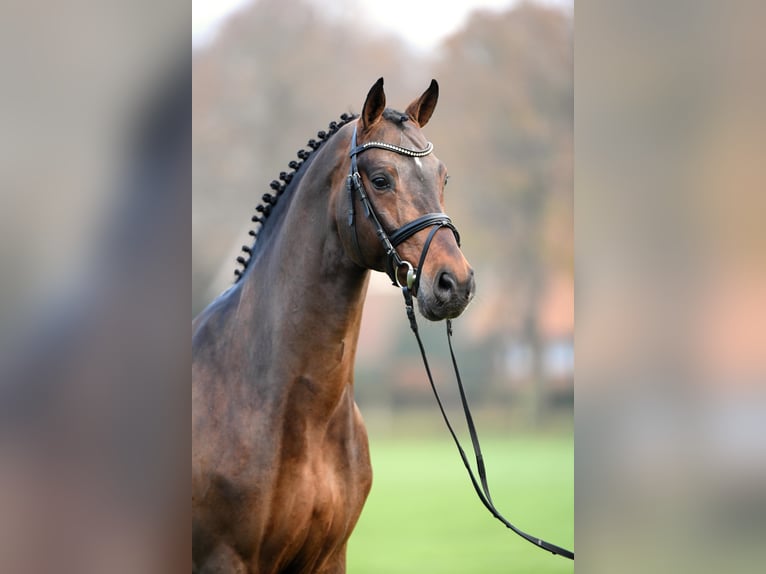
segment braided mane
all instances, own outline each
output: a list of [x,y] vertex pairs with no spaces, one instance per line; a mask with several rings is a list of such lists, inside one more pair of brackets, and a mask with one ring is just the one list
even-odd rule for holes
[[296,155],[300,161],[293,160],[288,163],[289,172],[282,171],[279,175],[279,180],[271,180],[270,187],[274,193],[267,193],[263,194],[261,203],[255,207],[257,214],[251,217],[251,221],[258,225],[258,229],[251,229],[248,233],[253,239],[252,245],[242,245],[242,251],[245,255],[240,255],[235,259],[241,267],[234,270],[235,283],[241,279],[245,272],[251,259],[259,234],[263,229],[281,197],[292,189],[291,183],[305,162],[333,135],[343,126],[357,118],[357,115],[343,113],[340,117],[340,121],[331,121],[327,130],[322,130],[317,133],[317,139],[312,138],[307,143],[309,149],[299,149]]

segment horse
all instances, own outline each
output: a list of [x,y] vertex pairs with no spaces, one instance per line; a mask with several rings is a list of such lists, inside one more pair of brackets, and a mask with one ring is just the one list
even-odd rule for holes
[[240,257],[235,282],[192,321],[192,567],[194,573],[345,573],[346,547],[373,482],[366,429],[354,398],[354,360],[370,271],[386,271],[394,284],[414,292],[420,314],[433,322],[460,316],[475,292],[474,272],[459,248],[459,235],[443,209],[447,171],[422,132],[436,106],[439,90],[436,80],[402,112],[387,107],[382,77],[370,88],[359,115],[343,115],[308,143],[310,150],[300,150],[290,173],[282,172],[254,216],[254,244],[242,247],[248,257]]

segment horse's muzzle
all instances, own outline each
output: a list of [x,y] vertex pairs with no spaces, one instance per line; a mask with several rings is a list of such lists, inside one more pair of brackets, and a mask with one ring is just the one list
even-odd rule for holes
[[474,271],[469,266],[466,272],[460,277],[451,269],[442,268],[431,278],[423,277],[417,294],[418,304],[421,313],[426,319],[434,321],[457,318],[463,312],[473,298],[475,291]]

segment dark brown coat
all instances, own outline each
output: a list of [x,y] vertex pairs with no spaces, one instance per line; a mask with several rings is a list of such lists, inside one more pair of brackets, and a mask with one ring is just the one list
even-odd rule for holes
[[[359,118],[342,127],[306,159],[264,224],[243,277],[192,321],[193,451],[192,463],[193,569],[200,573],[345,573],[346,545],[371,486],[372,476],[366,431],[353,396],[354,359],[370,269],[383,270],[383,252],[371,225],[357,209],[357,227],[363,262],[352,248],[348,223],[350,199],[346,186],[351,134],[357,124],[360,142],[377,140],[420,149],[426,145],[421,130],[432,114],[439,91],[435,83],[406,109],[407,121],[395,121],[386,113],[382,79],[371,88]],[[433,154],[418,161],[379,149],[369,150],[359,157],[359,171],[385,226],[392,230],[423,214],[442,210],[446,169]],[[422,272],[417,301],[422,314],[433,320],[458,315],[473,295],[473,274],[450,231],[437,232]],[[407,240],[398,250],[404,260],[418,262],[426,230]],[[393,189],[377,192],[370,181],[381,171],[393,180]]]

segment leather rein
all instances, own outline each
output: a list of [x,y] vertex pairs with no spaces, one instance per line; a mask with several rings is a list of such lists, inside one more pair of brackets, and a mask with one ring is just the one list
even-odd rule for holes
[[[354,247],[360,262],[363,258],[357,235],[356,224],[355,193],[359,199],[367,218],[372,220],[376,233],[386,254],[386,272],[394,285],[401,288],[411,329],[415,335],[430,385],[444,421],[453,439],[479,499],[494,517],[515,533],[531,543],[554,554],[574,560],[573,552],[528,534],[514,526],[495,507],[490,494],[482,452],[453,349],[452,340],[452,323],[450,319],[446,320],[447,339],[464,413],[472,444],[479,476],[478,480],[451,424],[436,388],[419,331],[414,310],[413,295],[417,293],[422,268],[432,240],[438,230],[444,227],[451,229],[460,247],[460,235],[449,217],[443,213],[428,213],[390,233],[386,232],[365,190],[357,164],[357,155],[368,149],[379,148],[403,155],[417,158],[429,155],[434,148],[430,141],[423,150],[413,150],[384,142],[372,141],[357,146],[357,129],[355,125],[350,151],[351,163],[347,184],[350,200],[350,208],[348,214],[348,224],[351,228]],[[432,226],[416,267],[397,254],[396,247],[417,233]],[[403,285],[399,278],[399,270],[402,266],[407,268],[406,280]]]

